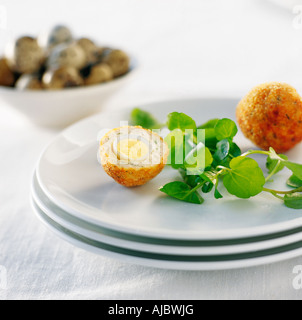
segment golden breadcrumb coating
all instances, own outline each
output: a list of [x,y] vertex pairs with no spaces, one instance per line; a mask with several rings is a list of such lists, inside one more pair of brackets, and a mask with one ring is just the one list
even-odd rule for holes
[[155,166],[144,168],[123,168],[109,162],[106,162],[103,166],[105,172],[117,182],[122,185],[128,187],[133,187],[143,185],[145,184],[154,178],[164,169],[165,163],[162,163]]
[[295,89],[288,84],[275,82],[271,82],[260,85],[256,87],[242,99],[237,107],[236,115],[238,123],[245,136],[262,149],[267,150],[271,147],[275,149],[278,153],[286,152],[302,141],[302,102],[301,98]]
[[150,130],[145,129],[139,126],[133,126],[131,127],[126,127],[130,129],[128,130],[135,129],[143,130],[157,139],[159,139],[161,145],[159,159],[159,163],[153,164],[152,163],[148,164],[134,165],[129,164],[125,165],[117,163],[111,157],[108,153],[108,149],[105,148],[105,144],[109,141],[109,137],[121,130],[121,128],[114,129],[109,132],[101,139],[100,144],[100,156],[102,165],[106,173],[111,177],[117,182],[122,185],[128,187],[133,187],[143,185],[149,181],[154,178],[162,171],[165,166],[167,162],[169,151],[168,147],[166,143],[160,136]]

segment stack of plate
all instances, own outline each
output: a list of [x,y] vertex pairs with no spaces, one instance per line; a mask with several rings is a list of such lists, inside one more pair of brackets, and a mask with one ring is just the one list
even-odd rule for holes
[[[168,167],[156,178],[144,186],[130,189],[120,186],[105,174],[97,159],[98,137],[102,130],[120,126],[120,121],[129,119],[130,109],[116,113],[103,113],[84,120],[67,129],[52,142],[43,153],[38,162],[32,184],[32,202],[34,210],[45,224],[60,236],[76,245],[99,254],[130,262],[154,267],[184,270],[212,270],[237,268],[270,263],[302,255],[302,210],[294,210],[284,207],[282,203],[268,195],[262,194],[250,200],[242,200],[226,195],[222,200],[215,200],[210,194],[203,205],[188,204],[167,197],[158,191],[159,186],[178,178],[178,173]],[[234,118],[236,100],[187,100],[185,101],[167,101],[143,106],[143,110],[149,110],[158,118],[163,121],[169,112],[178,111],[187,113],[202,123],[211,118],[223,117]],[[301,148],[299,147],[288,155],[292,160],[301,162]],[[237,141],[243,149],[252,147],[243,137],[239,136]],[[284,188],[284,178],[281,174],[274,183],[280,184],[280,188]],[[289,172],[284,171],[284,175],[288,176]]]

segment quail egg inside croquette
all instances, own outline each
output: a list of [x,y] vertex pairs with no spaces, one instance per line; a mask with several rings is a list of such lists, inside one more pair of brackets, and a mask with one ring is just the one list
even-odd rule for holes
[[128,126],[112,129],[101,139],[99,152],[101,163],[106,173],[118,183],[127,187],[132,187],[142,185],[146,183],[158,175],[163,169],[167,161],[168,155],[168,146],[161,137],[157,134],[138,126],[134,127]]
[[137,136],[128,136],[130,137],[124,136],[126,137],[120,137],[119,141],[115,141],[113,145],[113,151],[117,156],[118,159],[131,160],[142,160],[146,158],[149,152],[149,150],[148,141],[142,141],[142,138],[141,138]]
[[302,141],[302,102],[301,98],[295,89],[288,84],[275,82],[271,82],[260,85],[256,87],[247,95],[242,99],[237,108],[236,114],[238,123],[245,136],[262,149],[267,150],[271,147],[275,149],[278,153],[286,152]]

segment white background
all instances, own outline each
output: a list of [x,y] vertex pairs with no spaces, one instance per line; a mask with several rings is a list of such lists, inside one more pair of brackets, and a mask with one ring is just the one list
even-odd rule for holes
[[[136,78],[106,105],[103,109],[115,109],[161,99],[188,97],[234,97],[239,99],[256,84],[268,81],[286,81],[302,93],[302,29],[293,28],[294,15],[291,8],[285,9],[264,0],[100,0],[73,1],[0,0],[0,6],[5,6],[7,13],[7,29],[0,29],[0,51],[3,51],[5,43],[15,36],[26,34],[35,35],[59,22],[69,25],[77,36],[90,36],[99,42],[123,48],[135,54],[140,64],[140,70]],[[34,215],[29,205],[29,185],[36,161],[43,148],[58,132],[35,127],[5,105],[0,102],[0,262],[7,269],[7,290],[0,289],[0,298],[15,299],[196,299],[302,299],[302,290],[294,290],[292,284],[294,278],[293,269],[296,265],[302,265],[302,257],[276,264],[240,270],[215,272],[188,272],[160,270],[126,264],[91,254],[65,243],[43,227]]]

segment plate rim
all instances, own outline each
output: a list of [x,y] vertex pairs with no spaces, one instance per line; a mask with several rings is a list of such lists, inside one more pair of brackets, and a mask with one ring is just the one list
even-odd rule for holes
[[162,269],[196,271],[210,271],[227,270],[252,267],[279,262],[300,256],[302,253],[302,242],[300,241],[301,246],[300,247],[263,256],[263,255],[247,259],[243,258],[238,260],[216,261],[193,261],[171,260],[167,259],[163,260],[150,258],[147,253],[137,256],[129,255],[130,251],[132,254],[136,251],[119,248],[118,252],[112,251],[99,245],[98,247],[92,244],[97,242],[81,236],[77,237],[76,234],[59,225],[58,224],[56,229],[56,223],[50,223],[51,219],[44,214],[39,208],[35,206],[33,199],[31,203],[33,209],[40,221],[58,236],[71,244],[84,250],[110,258],[129,263]]
[[[64,227],[68,228],[72,231],[77,232],[85,236],[90,237],[98,241],[99,236],[106,238],[117,240],[124,243],[120,244],[121,246],[130,249],[125,244],[140,244],[148,252],[164,252],[162,253],[176,252],[187,255],[196,254],[207,254],[212,255],[221,254],[236,253],[243,253],[257,250],[266,249],[292,243],[299,240],[302,240],[302,228],[293,233],[284,235],[275,234],[273,238],[271,237],[259,240],[259,238],[251,239],[247,242],[239,241],[242,239],[237,239],[232,243],[230,244],[225,241],[216,245],[212,242],[208,243],[204,242],[196,242],[196,244],[179,242],[165,244],[164,242],[160,243],[156,240],[155,244],[152,240],[140,242],[140,238],[126,238],[118,232],[114,233],[110,232],[108,233],[106,229],[96,230],[95,226],[85,224],[80,220],[75,218],[51,202],[38,186],[34,175],[32,182],[31,191],[32,198],[42,211],[53,220]],[[265,243],[265,247],[260,246],[264,243]],[[236,252],[232,251],[235,248],[237,248]],[[202,249],[208,253],[201,252]],[[77,228],[83,231],[76,231]],[[97,235],[97,239],[93,237]],[[253,244],[255,248],[251,248]],[[142,248],[135,250],[142,250]],[[249,251],[242,251],[247,249]],[[279,242],[283,239],[282,243]],[[187,250],[183,252],[182,250]]]

